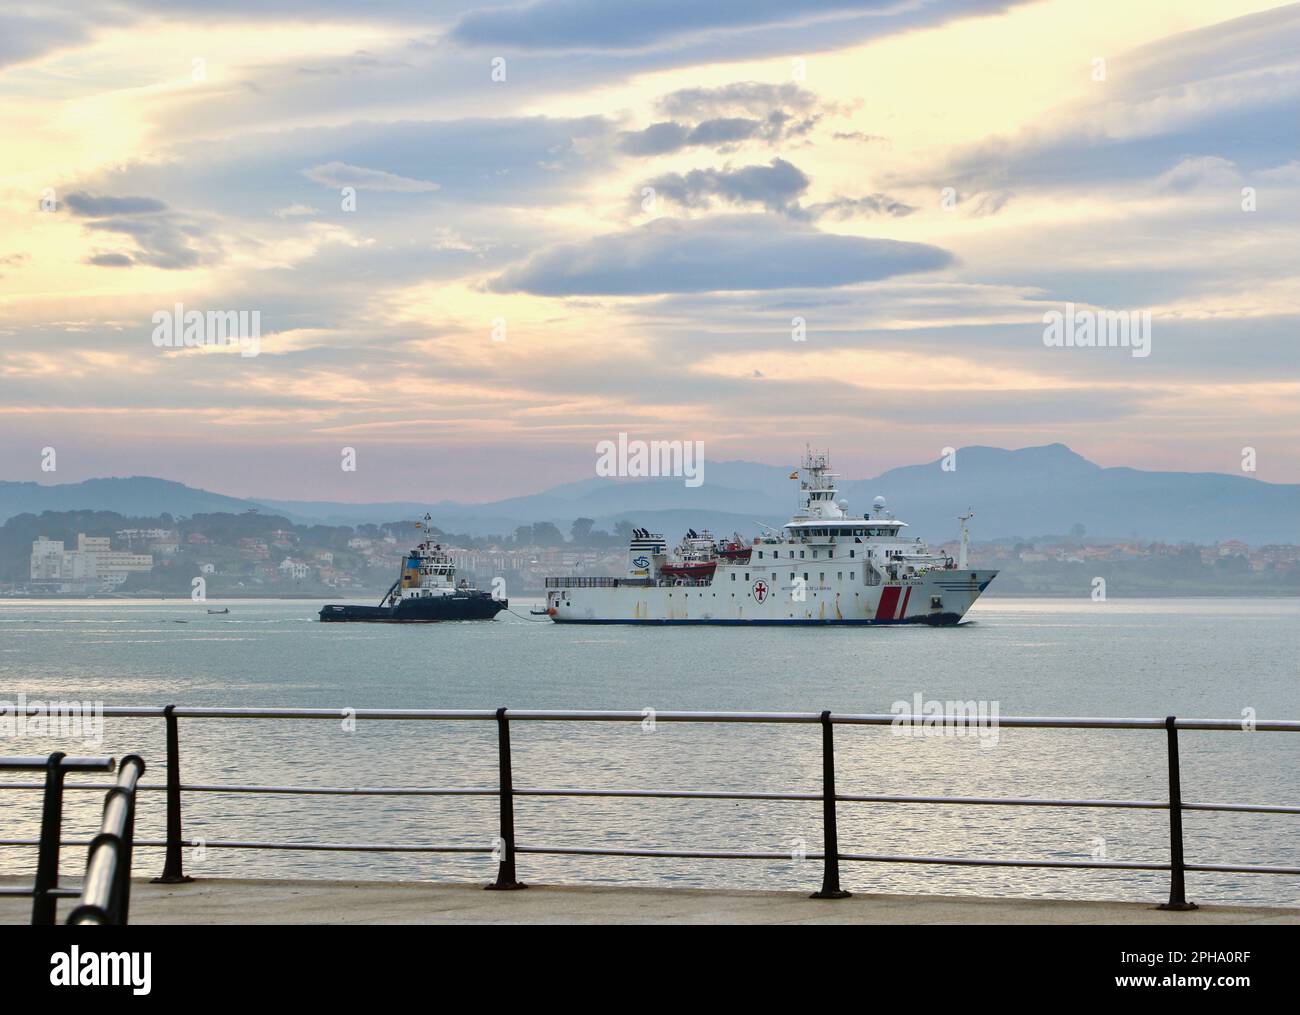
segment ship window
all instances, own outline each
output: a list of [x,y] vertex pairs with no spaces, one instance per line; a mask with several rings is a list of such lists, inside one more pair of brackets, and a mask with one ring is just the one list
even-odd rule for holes
[[825,579],[825,572],[819,572],[819,583],[824,583]]
[[762,559],[763,555],[763,551],[758,551],[758,555],[759,559]]
[[850,581],[854,580],[855,578],[855,574],[854,570],[849,572],[849,577]]
[[805,551],[801,550],[799,551],[800,559],[803,559],[805,555]]
[[851,558],[855,557],[855,550],[851,549],[850,552],[850,556]]
[[744,580],[748,582],[750,579],[750,574],[746,571]]
[[804,572],[803,577],[805,582],[807,582],[809,578],[809,574],[808,572]]
[[843,572],[841,571],[842,572],[837,572],[837,580],[842,580],[843,578]]
[[730,576],[732,581],[736,581],[736,575],[733,571]]
[[792,581],[796,578],[795,572],[790,572],[790,578]]
[[813,559],[816,559],[818,555],[818,551],[815,549],[812,551],[813,555]]

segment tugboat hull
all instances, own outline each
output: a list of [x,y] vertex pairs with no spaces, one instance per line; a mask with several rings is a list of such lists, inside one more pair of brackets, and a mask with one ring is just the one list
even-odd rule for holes
[[405,598],[390,606],[338,605],[326,605],[320,611],[318,619],[322,622],[356,621],[410,623],[467,620],[492,620],[496,614],[508,608],[508,601],[494,599],[487,593],[480,592],[470,595],[452,595]]

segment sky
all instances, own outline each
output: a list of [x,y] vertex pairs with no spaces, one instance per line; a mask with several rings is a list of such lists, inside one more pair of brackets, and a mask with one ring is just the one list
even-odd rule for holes
[[[829,448],[839,472],[854,478],[941,457],[944,447],[1066,444],[1102,465],[1243,475],[1300,483],[1300,4],[1092,0],[715,0],[403,2],[128,0],[90,4],[16,1],[0,17],[0,479],[50,482],[149,474],[232,495],[345,501],[497,499],[594,476],[601,440],[702,440],[706,459],[794,464],[805,443]],[[1045,321],[1068,310],[1150,325],[1146,349],[1048,345]],[[179,306],[202,316],[242,313],[257,342],[164,345],[158,328]]]

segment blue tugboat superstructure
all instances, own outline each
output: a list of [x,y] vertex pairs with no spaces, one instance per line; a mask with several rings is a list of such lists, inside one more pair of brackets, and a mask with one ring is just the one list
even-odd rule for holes
[[[490,594],[472,587],[464,580],[457,582],[454,562],[441,546],[426,538],[404,556],[400,575],[377,606],[329,604],[320,609],[319,619],[323,622],[346,621],[395,622],[432,622],[448,620],[490,620],[508,607],[508,599],[496,599]],[[423,524],[416,525],[427,533],[430,516],[426,513]]]

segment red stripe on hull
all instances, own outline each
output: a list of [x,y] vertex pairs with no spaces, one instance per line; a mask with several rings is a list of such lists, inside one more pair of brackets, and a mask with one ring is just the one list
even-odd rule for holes
[[908,604],[912,587],[908,586],[904,595],[902,605],[899,611],[896,619],[901,619],[905,618]]
[[901,589],[895,585],[883,589],[880,602],[875,616],[875,620],[893,620],[897,606]]

